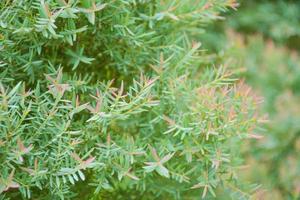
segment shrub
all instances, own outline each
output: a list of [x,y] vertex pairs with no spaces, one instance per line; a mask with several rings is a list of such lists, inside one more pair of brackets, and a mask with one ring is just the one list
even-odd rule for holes
[[234,1],[216,0],[207,1],[179,0],[156,1],[152,0],[105,1],[91,0],[33,0],[13,1],[7,0],[0,3],[0,59],[1,63],[0,150],[1,171],[0,184],[1,199],[18,199],[22,198],[45,199],[115,199],[119,198],[138,199],[151,199],[160,198],[167,199],[215,196],[215,190],[222,191],[228,189],[247,197],[245,193],[237,189],[235,169],[242,163],[237,148],[243,138],[257,137],[252,132],[258,121],[256,110],[258,99],[243,82],[237,82],[237,76],[226,67],[214,67],[214,61],[209,54],[200,49],[201,44],[198,38],[206,24],[213,20],[220,18],[219,13],[237,5]]
[[227,51],[228,55],[236,57],[237,66],[244,65],[247,69],[244,75],[247,81],[257,91],[264,96],[263,112],[268,113],[270,122],[263,127],[265,130],[264,138],[255,143],[251,143],[245,148],[245,152],[248,152],[247,156],[247,160],[251,160],[252,166],[247,172],[247,180],[262,184],[260,192],[261,198],[266,199],[276,197],[276,199],[298,199],[300,194],[299,185],[300,175],[298,157],[299,157],[300,131],[300,119],[298,102],[300,97],[299,88],[300,78],[299,54],[287,48],[279,47],[271,41],[265,41],[261,35],[244,37],[234,32],[230,32],[229,37],[230,50]]
[[246,161],[248,167],[238,173],[247,181],[257,183],[261,185],[253,199],[299,199],[300,191],[299,182],[300,178],[299,155],[299,123],[299,107],[296,102],[299,102],[299,80],[299,52],[299,1],[290,0],[286,1],[279,0],[249,1],[240,1],[240,5],[237,12],[231,12],[227,15],[227,19],[217,23],[213,23],[208,27],[206,27],[206,34],[200,35],[201,40],[205,40],[203,46],[214,53],[212,57],[216,62],[221,63],[225,60],[232,67],[244,68],[239,75],[258,93],[264,97],[264,102],[258,112],[268,113],[269,117],[269,122],[262,126],[263,130],[256,131],[264,135],[258,142],[245,142],[239,150]]
[[300,2],[296,0],[292,0],[286,1],[279,0],[249,1],[243,0],[239,9],[239,12],[234,13],[228,20],[227,27],[229,26],[238,31],[244,34],[261,33],[263,36],[273,40],[278,44],[287,46],[292,48],[299,49],[300,39],[300,30],[299,26],[300,14],[299,12]]

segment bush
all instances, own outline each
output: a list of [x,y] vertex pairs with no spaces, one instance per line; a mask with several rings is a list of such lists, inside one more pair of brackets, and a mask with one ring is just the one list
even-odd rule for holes
[[217,0],[196,2],[192,0],[164,1],[147,0],[109,1],[87,0],[34,0],[12,1],[7,0],[0,3],[0,59],[1,63],[0,108],[0,152],[1,170],[0,185],[1,199],[18,199],[22,198],[43,199],[116,199],[120,198],[137,199],[164,199],[210,197],[228,190],[245,197],[249,194],[240,191],[235,169],[242,164],[237,148],[241,144],[241,139],[257,137],[253,132],[258,121],[256,107],[259,100],[246,84],[237,81],[237,76],[227,67],[214,67],[215,62],[209,54],[200,49],[201,44],[198,39],[206,24],[213,20],[220,18],[219,13],[236,6],[234,1]]
[[299,187],[300,174],[298,158],[299,154],[300,117],[298,104],[300,97],[300,90],[299,86],[300,80],[299,54],[286,48],[279,47],[271,41],[265,41],[261,35],[254,35],[246,37],[230,31],[229,37],[230,49],[227,50],[228,55],[236,57],[236,65],[241,66],[245,66],[247,70],[244,75],[248,83],[254,87],[254,89],[264,96],[264,100],[262,112],[268,113],[270,122],[264,126],[264,138],[256,143],[250,143],[248,147],[244,148],[247,153],[245,157],[251,163],[251,167],[246,173],[246,180],[262,184],[262,186],[259,192],[263,199],[267,199],[275,197],[278,199],[298,199],[300,194]]
[[234,13],[228,20],[227,27],[229,26],[241,33],[246,34],[261,33],[265,37],[274,40],[277,44],[281,45],[285,45],[291,48],[298,49],[299,51],[300,37],[300,15],[299,10],[300,6],[300,2],[296,0],[291,0],[287,1],[279,0],[250,1],[242,0],[241,5],[238,12]]
[[241,34],[230,34],[229,43],[233,43],[232,50],[227,50],[227,54],[238,59],[238,66],[243,66],[248,70],[243,75],[251,86],[264,96],[263,112],[269,113],[270,122],[264,126],[265,130],[265,137],[258,143],[252,143],[246,148],[247,156],[247,163],[252,163],[250,168],[247,172],[246,180],[262,184],[262,186],[259,192],[260,198],[267,199],[299,199],[300,195],[300,168],[299,163],[300,125],[299,107],[296,102],[299,102],[299,96],[300,92],[299,83],[300,83],[299,48],[300,41],[299,22],[300,16],[298,11],[300,6],[299,1],[288,1],[275,0],[271,1],[242,1],[238,12],[230,16],[228,20],[223,24],[223,27],[230,27]]
[[239,171],[239,175],[243,177],[242,180],[256,183],[261,185],[252,199],[299,199],[300,193],[300,169],[299,162],[300,126],[299,106],[298,106],[300,90],[299,85],[300,81],[299,54],[299,1],[266,0],[262,1],[240,1],[240,6],[237,12],[230,12],[226,20],[213,24],[206,28],[207,33],[200,36],[205,42],[204,47],[215,53],[213,57],[216,62],[223,62],[228,59],[231,67],[245,68],[239,76],[244,78],[247,83],[252,86],[255,91],[265,98],[259,112],[268,113],[269,122],[262,126],[263,130],[256,130],[265,137],[259,138],[259,142],[246,142],[240,149],[242,155],[245,159],[248,167],[243,170]]

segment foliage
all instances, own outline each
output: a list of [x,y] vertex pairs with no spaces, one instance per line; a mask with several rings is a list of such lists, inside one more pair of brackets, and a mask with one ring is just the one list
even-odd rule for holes
[[5,0],[0,2],[0,59],[1,63],[0,108],[0,150],[1,172],[0,183],[1,199],[18,199],[22,198],[43,199],[116,199],[125,197],[129,199],[171,199],[208,197],[215,196],[217,191],[231,190],[235,188],[240,197],[248,198],[249,194],[240,191],[235,169],[242,164],[239,151],[234,148],[241,144],[241,139],[257,137],[253,132],[259,120],[256,110],[259,99],[245,83],[237,81],[237,76],[227,67],[213,65],[214,59],[200,48],[202,43],[198,39],[206,24],[213,20],[220,19],[219,13],[236,6],[235,1],[215,0],[206,1],[180,0],[157,1],[153,0],[118,0],[110,1],[88,0]]
[[228,55],[234,56],[236,58],[236,65],[244,65],[247,69],[245,75],[248,82],[251,85],[264,96],[263,112],[269,113],[269,122],[265,125],[264,138],[257,143],[250,143],[246,149],[248,160],[251,160],[252,169],[248,170],[246,179],[263,184],[259,194],[261,198],[292,199],[298,199],[300,194],[299,187],[300,174],[299,155],[300,115],[298,103],[300,99],[299,92],[300,75],[299,56],[297,52],[293,52],[286,48],[281,48],[277,46],[271,41],[264,41],[263,37],[259,35],[246,37],[246,38],[234,32],[229,32],[230,50],[227,51]]
[[246,159],[247,167],[239,172],[245,181],[253,182],[261,185],[253,199],[299,199],[300,189],[299,141],[300,124],[299,107],[299,94],[300,90],[299,85],[300,70],[299,61],[299,1],[266,0],[262,1],[240,1],[240,5],[237,12],[232,12],[226,16],[226,20],[213,24],[207,28],[206,34],[203,34],[199,37],[207,42],[202,45],[215,53],[212,57],[218,62],[224,62],[224,59],[229,61],[229,65],[244,69],[239,75],[244,78],[247,83],[252,86],[254,90],[264,97],[264,102],[260,112],[264,113],[268,113],[269,122],[263,126],[264,130],[256,130],[265,137],[259,138],[259,142],[246,142],[241,148],[242,155]]
[[251,85],[263,95],[265,100],[263,107],[264,112],[269,113],[270,122],[265,127],[265,137],[259,143],[251,144],[246,151],[250,152],[248,160],[251,160],[251,168],[247,172],[246,180],[250,180],[262,184],[262,188],[258,195],[264,199],[298,199],[300,195],[299,185],[300,175],[299,150],[300,120],[298,103],[300,91],[299,85],[300,81],[299,50],[299,21],[300,17],[298,11],[300,6],[299,1],[243,1],[238,12],[229,17],[228,21],[224,23],[224,27],[231,27],[246,36],[229,33],[229,42],[232,50],[226,51],[232,57],[238,58],[237,65],[246,67],[247,71],[244,75],[246,76],[247,82]]
[[227,26],[229,26],[236,30],[245,34],[250,34],[259,32],[264,35],[264,36],[273,40],[278,44],[282,45],[286,45],[292,48],[299,49],[300,39],[300,15],[299,10],[300,6],[300,2],[296,0],[292,1],[291,0],[287,1],[281,0],[248,1],[244,0],[239,4],[241,5],[238,12],[234,13],[228,20]]
[[249,164],[247,170],[242,171],[244,175],[245,180],[261,184],[261,188],[258,191],[255,198],[270,199],[299,199],[299,188],[300,173],[299,158],[299,121],[300,119],[298,106],[296,102],[299,102],[299,74],[300,70],[299,65],[299,14],[298,10],[299,6],[299,1],[279,1],[242,1],[238,11],[227,16],[227,20],[209,27],[209,31],[200,37],[207,41],[204,45],[215,53],[215,59],[221,61],[225,58],[231,58],[230,66],[244,67],[245,71],[239,75],[245,78],[247,83],[251,85],[260,95],[264,97],[264,102],[261,112],[269,114],[269,121],[264,127],[265,130],[259,131],[265,135],[256,143],[250,142],[242,148],[243,154]]

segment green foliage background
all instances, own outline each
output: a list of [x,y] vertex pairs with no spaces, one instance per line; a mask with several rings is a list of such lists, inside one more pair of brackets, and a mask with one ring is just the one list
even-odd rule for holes
[[300,41],[300,1],[241,1],[236,12],[237,2],[232,0],[164,0],[115,0],[111,1],[89,0],[2,0],[0,4],[0,159],[0,199],[216,199],[298,199],[300,190],[300,138],[300,96],[300,59],[298,54]]
[[226,21],[220,22],[210,27],[208,32],[202,37],[208,41],[206,47],[216,54],[217,58],[223,57],[225,52],[226,56],[232,58],[232,65],[239,67],[244,67],[245,71],[240,74],[257,92],[264,97],[264,102],[261,109],[263,113],[267,113],[269,121],[264,127],[263,136],[258,142],[252,142],[248,144],[243,148],[244,154],[249,162],[249,168],[243,172],[247,181],[252,181],[262,184],[254,198],[261,199],[298,199],[300,194],[300,150],[300,117],[299,113],[300,91],[300,67],[299,48],[300,36],[299,32],[300,14],[299,10],[300,6],[299,1],[287,1],[275,0],[273,1],[241,1],[238,11],[227,16]]

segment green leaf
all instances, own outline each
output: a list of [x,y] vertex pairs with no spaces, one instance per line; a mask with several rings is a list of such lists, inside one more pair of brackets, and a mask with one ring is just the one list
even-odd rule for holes
[[84,173],[79,170],[78,169],[78,174],[82,181],[83,180],[84,181],[85,180],[85,176]]
[[155,169],[160,175],[168,178],[170,177],[168,169],[166,168],[162,165],[158,165]]

